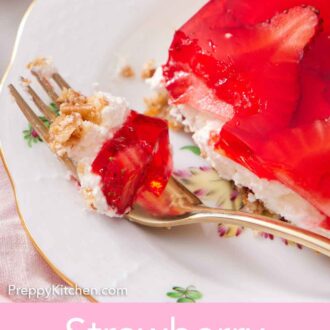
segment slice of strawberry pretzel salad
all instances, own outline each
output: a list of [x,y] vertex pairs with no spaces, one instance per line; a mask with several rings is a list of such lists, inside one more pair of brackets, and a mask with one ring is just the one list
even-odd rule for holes
[[308,228],[321,231],[327,235],[330,224],[330,86],[328,78],[330,71],[330,11],[327,2],[318,0],[308,1],[309,7],[295,0],[273,2],[268,4],[253,0],[232,1],[212,0],[176,32],[169,50],[168,62],[158,69],[152,78],[147,80],[153,89],[168,93],[170,113],[176,122],[181,124],[189,131],[205,157],[216,170],[220,177],[233,181],[237,186],[249,188],[250,192],[248,197],[251,202],[258,200],[269,210],[287,220]]

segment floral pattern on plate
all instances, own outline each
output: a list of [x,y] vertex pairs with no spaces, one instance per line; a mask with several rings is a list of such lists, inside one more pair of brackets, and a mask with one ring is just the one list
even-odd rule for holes
[[192,285],[189,286],[185,288],[177,286],[172,287],[172,291],[166,293],[167,297],[171,298],[176,300],[177,303],[195,303],[203,297],[203,294],[199,291]]
[[[27,143],[29,147],[32,147],[32,145],[41,142],[43,142],[41,138],[39,137],[38,133],[34,130],[30,124],[28,124],[28,127],[24,130],[23,131],[23,137],[24,139]],[[49,108],[57,115],[59,115],[59,110],[56,105],[55,103],[50,103]],[[49,128],[50,124],[49,120],[45,117],[43,116],[39,116],[39,117],[47,128]]]
[[[207,205],[215,207],[219,207],[225,209],[239,210],[251,213],[252,212],[260,213],[266,216],[277,218],[279,217],[270,213],[264,209],[260,209],[260,204],[248,205],[246,203],[246,192],[243,190],[236,187],[233,182],[219,178],[215,170],[209,167],[192,168],[194,167],[183,170],[178,170],[174,172],[174,176],[178,179],[191,191]],[[243,233],[244,229],[243,227],[231,225],[225,225],[220,223],[217,229],[220,238],[227,238],[238,237]],[[255,231],[256,237],[262,238],[270,240],[274,240],[274,236],[268,233]],[[288,246],[295,246],[302,250],[302,246],[282,239],[283,243]],[[182,150],[189,150],[193,152],[190,147],[188,148],[182,148]]]
[[[198,168],[191,168],[184,170],[179,170],[174,172],[174,176],[178,179],[191,191],[205,203],[210,206],[226,209],[241,210],[243,207],[243,203],[242,196],[233,183],[229,181],[221,179],[217,174],[216,171],[209,167],[200,167]],[[242,232],[244,228],[237,226],[231,226],[220,224],[218,226],[218,232],[220,237],[238,237]]]

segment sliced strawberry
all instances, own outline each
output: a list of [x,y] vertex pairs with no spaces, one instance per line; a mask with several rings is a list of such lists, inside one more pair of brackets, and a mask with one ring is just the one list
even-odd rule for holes
[[119,214],[123,214],[132,204],[135,199],[136,192],[142,183],[144,177],[144,173],[143,169],[150,160],[151,154],[146,152],[138,143],[136,145],[128,147],[120,151],[114,156],[109,157],[106,168],[102,177],[102,182],[103,184],[102,189],[108,203],[112,208],[116,208]]
[[[242,56],[238,55],[235,66],[238,71],[251,87],[251,96],[246,99],[252,106],[242,107],[240,102],[235,108],[235,116],[223,128],[216,147],[223,149],[227,154],[259,175],[265,176],[266,169],[262,172],[255,160],[261,145],[265,139],[269,139],[271,135],[289,126],[298,104],[300,95],[298,75],[299,69],[299,62],[302,57],[304,48],[314,35],[318,24],[318,18],[313,7],[295,7],[284,13],[276,16],[268,23],[259,24],[252,30],[241,30],[241,39],[247,42],[238,47]],[[238,154],[232,146],[239,144],[243,146]],[[245,101],[247,94],[244,92],[239,94]],[[266,178],[272,178],[269,173]],[[253,51],[247,51],[253,47]]]
[[328,230],[330,230],[330,217],[327,217],[321,224],[320,226],[325,229]]
[[260,153],[263,162],[267,168],[272,170],[277,179],[299,193],[327,215],[330,216],[330,121],[324,120],[322,121],[316,121],[312,124],[291,129],[286,130],[276,135],[269,141],[265,145]]
[[[330,116],[330,63],[329,59],[330,49],[330,30],[329,33],[322,32],[314,41],[311,49],[306,53],[300,66],[300,85],[301,89],[299,107],[296,111],[292,124],[293,126],[297,126],[310,123],[312,121],[325,119]],[[330,24],[330,14],[328,20]]]
[[169,196],[166,192],[158,196],[147,190],[142,190],[138,195],[136,202],[137,205],[141,207],[145,210],[150,214],[157,216],[162,216],[167,217],[182,214],[182,210],[178,206],[174,205],[170,195]]
[[[186,35],[184,30],[177,32],[170,50],[170,57],[168,63],[164,67],[164,74],[171,97],[173,102],[186,104],[202,111],[213,112],[227,122],[237,113],[246,116],[266,114],[268,120],[262,127],[258,119],[250,119],[252,127],[259,133],[260,129],[267,131],[279,126],[286,126],[291,118],[299,97],[298,80],[298,64],[303,54],[303,49],[314,35],[318,25],[318,17],[313,8],[309,7],[296,7],[285,13],[274,17],[270,23],[258,24],[254,27],[231,28],[231,27],[210,28],[204,38],[193,39],[194,33],[190,36]],[[270,107],[273,111],[267,111]]]
[[188,35],[190,35],[197,39],[201,39],[208,40],[202,37],[207,34],[208,36],[213,30],[215,34],[219,29],[229,27],[240,27],[248,25],[254,25],[262,22],[290,8],[303,5],[310,6],[319,9],[321,16],[325,19],[324,26],[327,30],[330,26],[330,22],[325,18],[328,18],[330,14],[330,9],[329,2],[325,0],[272,0],[265,2],[260,2],[260,0],[209,0],[206,5],[199,10],[191,19],[186,22],[180,30],[182,30]]
[[102,190],[110,207],[116,209],[119,214],[123,214],[128,211],[141,192],[147,191],[156,196],[159,196],[165,188],[171,174],[172,166],[171,154],[170,150],[167,124],[162,120],[145,116],[132,111],[129,117],[121,129],[116,132],[113,138],[108,141],[104,144],[92,165],[93,172],[101,176]]
[[[168,88],[174,102],[188,104],[202,111],[211,111],[223,120],[228,120],[234,115],[229,103],[224,107],[224,103],[219,105],[220,100],[215,98],[214,87],[211,83],[206,84],[208,79],[194,79],[191,64],[195,55],[202,53],[219,59],[217,54],[222,52],[226,57],[228,52],[225,37],[236,36],[236,32],[247,26],[252,26],[267,20],[279,13],[295,6],[306,5],[312,6],[319,10],[323,25],[323,30],[314,41],[302,61],[299,75],[303,81],[299,84],[303,90],[300,100],[301,108],[296,113],[295,121],[298,123],[307,121],[311,118],[318,119],[326,118],[327,110],[329,106],[329,79],[330,73],[328,55],[330,51],[330,6],[326,0],[276,0],[264,2],[257,0],[211,0],[178,31],[174,38],[170,51],[169,61],[164,67],[164,74],[167,78]],[[223,81],[224,79],[221,74],[215,74],[215,81]],[[235,47],[236,38],[229,38],[228,42]],[[297,32],[308,26],[301,22],[300,28]],[[242,40],[241,44],[246,44],[246,40]],[[208,74],[215,70],[210,68]],[[255,45],[259,44],[256,39]],[[314,106],[310,107],[312,102]]]

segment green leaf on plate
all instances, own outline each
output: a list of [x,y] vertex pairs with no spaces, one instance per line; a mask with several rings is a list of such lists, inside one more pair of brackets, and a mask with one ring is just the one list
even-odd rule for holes
[[[42,140],[37,133],[32,127],[29,123],[28,125],[28,128],[24,130],[23,131],[23,137],[25,141],[26,141],[29,147],[32,147],[32,145],[38,143],[43,142]],[[43,116],[39,116],[39,117],[48,129],[50,125],[50,123],[48,120],[48,119]]]
[[188,145],[183,147],[182,146],[181,150],[186,150],[190,151],[196,155],[199,156],[201,155],[201,151],[200,148],[194,145]]
[[187,290],[186,289],[181,287],[176,286],[176,287],[171,288],[175,291],[183,293]]
[[181,298],[176,301],[179,303],[194,303],[196,302],[192,299],[188,298]]
[[57,106],[53,101],[52,104],[51,102],[49,106],[51,110],[51,111],[55,113],[57,115],[59,115],[59,110]]
[[184,295],[182,293],[176,292],[168,292],[167,295],[168,297],[173,298],[180,298]]
[[194,290],[188,290],[186,296],[188,298],[190,298],[194,300],[198,300],[202,298],[203,297],[202,293],[198,292],[200,291]]
[[172,291],[167,293],[166,295],[170,298],[176,299],[177,304],[178,303],[195,303],[195,302],[203,297],[202,293],[197,290],[196,289],[193,285],[191,285],[185,288],[177,286],[172,287]]
[[[27,130],[26,128],[23,132],[23,137],[26,141],[29,147],[33,147],[31,146],[36,143],[43,142],[42,140],[37,133],[31,126],[29,123]],[[59,113],[59,110],[57,106],[54,102],[53,102],[49,104],[49,106],[50,110],[56,114],[58,117]],[[43,122],[48,129],[50,127],[50,123],[48,119],[47,118],[43,116],[39,116],[39,117]]]

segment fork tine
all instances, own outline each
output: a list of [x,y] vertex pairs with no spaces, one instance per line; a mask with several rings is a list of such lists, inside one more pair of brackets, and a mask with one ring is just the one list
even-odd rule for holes
[[12,84],[8,85],[11,94],[14,98],[17,104],[24,115],[33,128],[38,134],[41,138],[41,139],[47,143],[49,140],[49,135],[48,130],[44,123],[43,122],[33,111],[16,89]]
[[[38,134],[44,142],[48,145],[49,139],[49,134],[48,129],[43,122],[33,111],[20,94],[12,84],[8,85],[11,94],[14,98],[19,108],[33,128]],[[62,157],[58,157],[64,164],[71,173],[77,178],[76,168],[71,159],[69,159],[67,155]]]
[[31,70],[32,75],[34,75],[39,83],[51,99],[59,108],[58,97],[58,96],[47,78],[40,75],[38,72]]
[[52,111],[50,109],[42,100],[39,96],[30,85],[26,85],[28,86],[25,86],[26,91],[29,93],[32,98],[33,101],[38,108],[45,116],[50,122],[53,122],[56,118],[56,114]]
[[56,72],[52,76],[53,79],[59,87],[59,88],[64,89],[64,88],[69,89],[71,89],[70,85],[66,82],[60,74]]

